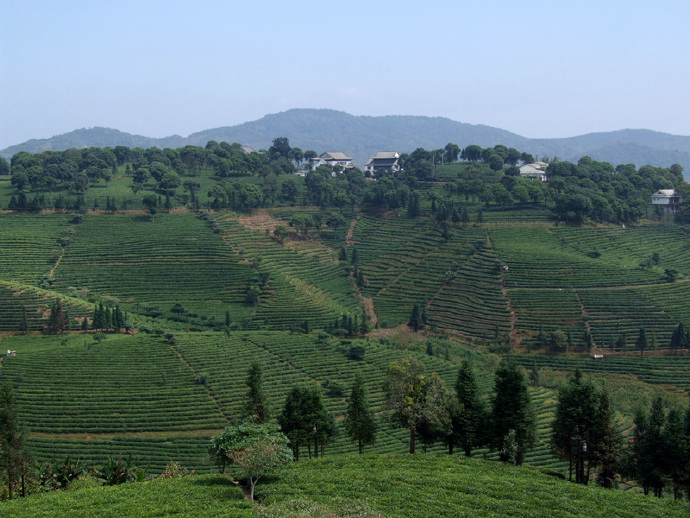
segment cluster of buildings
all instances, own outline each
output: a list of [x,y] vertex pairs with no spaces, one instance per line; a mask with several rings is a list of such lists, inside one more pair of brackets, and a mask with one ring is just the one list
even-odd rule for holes
[[[396,172],[401,169],[399,153],[394,151],[384,151],[382,152],[377,152],[376,156],[370,158],[364,167],[364,171],[372,173],[384,170],[389,170]],[[315,158],[311,159],[311,168],[315,169],[320,166],[324,165],[329,167],[333,170],[337,168],[342,171],[356,167],[352,158],[341,152],[325,152]]]
[[[399,152],[391,151],[380,151],[365,164],[364,171],[374,175],[377,171],[388,170],[396,172],[401,169]],[[315,158],[311,159],[312,170],[323,165],[330,167],[334,171],[337,167],[341,172],[356,167],[352,158],[342,152],[325,152]],[[667,212],[677,212],[679,205],[682,201],[682,197],[673,189],[662,189],[652,195],[652,205],[660,208]],[[536,179],[542,182],[548,182],[546,170],[549,164],[540,160],[532,163],[521,165],[520,170],[520,177]]]

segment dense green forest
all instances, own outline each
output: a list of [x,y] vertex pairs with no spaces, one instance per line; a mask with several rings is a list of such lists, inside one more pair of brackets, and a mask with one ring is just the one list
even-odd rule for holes
[[613,166],[584,157],[576,164],[554,160],[548,167],[549,182],[545,185],[520,176],[517,164],[531,162],[535,158],[516,149],[498,145],[487,149],[472,145],[463,148],[451,143],[440,150],[417,149],[401,155],[402,172],[380,171],[372,178],[356,168],[341,170],[323,166],[300,177],[291,174],[317,156],[316,151],[291,147],[287,138],[281,137],[265,152],[249,151],[238,144],[210,141],[205,148],[190,146],[177,149],[133,148],[128,147],[72,149],[60,152],[16,153],[9,162],[0,158],[0,175],[11,175],[9,183],[3,183],[2,207],[12,210],[68,210],[91,209],[112,211],[158,207],[169,209],[177,207],[227,209],[244,212],[261,207],[312,205],[343,210],[347,208],[406,209],[411,217],[419,216],[422,199],[432,201],[432,212],[439,222],[466,220],[474,206],[504,209],[546,206],[557,219],[565,221],[634,222],[649,215],[650,195],[660,189],[678,189],[681,194],[687,194],[682,167],[659,168],[648,166],[637,169],[632,165]]
[[[666,188],[689,194],[680,169],[615,165],[582,158],[575,165],[506,147],[447,146],[401,154],[402,172],[308,167],[318,153],[291,147],[287,138],[276,138],[268,151],[251,151],[237,144],[210,142],[204,147],[131,149],[125,146],[17,154],[8,162],[0,160],[0,376],[29,454],[10,475],[5,466],[4,491],[20,491],[20,472],[32,491],[46,491],[71,484],[72,477],[112,481],[114,471],[127,473],[122,481],[184,470],[215,471],[232,452],[232,434],[249,417],[256,426],[280,426],[295,458],[356,452],[476,455],[550,470],[570,480],[680,498],[688,490],[687,468],[669,461],[690,454],[690,242],[686,227],[687,202],[676,215],[651,209],[651,193]],[[549,182],[520,177],[518,165],[546,158]],[[221,445],[209,456],[209,444]]]

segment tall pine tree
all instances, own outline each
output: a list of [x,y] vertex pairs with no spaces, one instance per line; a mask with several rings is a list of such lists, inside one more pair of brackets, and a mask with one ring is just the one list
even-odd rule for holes
[[363,380],[361,374],[357,372],[352,389],[344,424],[348,435],[352,441],[357,443],[359,454],[363,453],[364,446],[374,444],[376,436],[376,424],[370,412]]
[[[552,447],[557,456],[569,462],[569,479],[572,480],[573,462],[581,458],[582,442],[588,442],[591,446],[593,429],[596,425],[596,415],[598,400],[598,394],[593,384],[583,379],[582,372],[576,369],[568,383],[561,386],[558,391],[558,401],[555,415],[552,425]],[[578,461],[575,472],[576,482],[585,483],[584,470],[584,465]]]
[[262,424],[268,421],[270,414],[269,409],[263,389],[262,384],[262,372],[260,364],[255,360],[250,367],[247,376],[246,384],[248,387],[247,397],[243,409],[243,417],[248,419],[255,424]]
[[456,383],[456,393],[461,410],[458,421],[452,424],[457,437],[457,445],[462,448],[466,456],[470,456],[473,449],[480,447],[485,443],[483,424],[486,418],[486,409],[480,396],[473,367],[469,359],[465,359],[461,365]]
[[0,473],[3,474],[8,486],[8,493],[9,499],[13,499],[15,486],[25,473],[27,462],[27,453],[25,447],[25,433],[20,425],[13,388],[6,380],[0,387]]
[[[490,444],[493,449],[500,451],[510,430],[514,430],[517,447],[515,463],[520,466],[524,460],[525,453],[534,445],[536,434],[536,421],[526,380],[518,365],[513,362],[503,361],[495,374],[495,393],[491,400],[491,410],[490,419],[491,427]],[[505,461],[510,460],[501,454],[501,460]]]
[[51,311],[48,322],[48,328],[51,332],[58,333],[62,332],[65,328],[66,324],[66,319],[62,307],[62,303],[58,298],[52,306]]

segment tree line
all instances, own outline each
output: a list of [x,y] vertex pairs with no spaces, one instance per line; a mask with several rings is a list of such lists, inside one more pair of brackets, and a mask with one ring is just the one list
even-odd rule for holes
[[[647,215],[652,193],[660,189],[677,189],[686,201],[677,217],[683,222],[690,211],[690,187],[683,180],[682,167],[676,163],[668,168],[627,164],[615,166],[583,157],[576,163],[551,159],[547,169],[548,183],[520,176],[519,164],[533,162],[533,155],[500,145],[484,148],[473,144],[463,148],[451,143],[440,149],[428,150],[421,148],[400,155],[401,170],[362,171],[358,169],[322,166],[310,171],[316,152],[291,146],[287,137],[277,137],[269,149],[256,152],[237,144],[209,141],[205,147],[191,146],[175,149],[113,147],[76,149],[35,153],[18,152],[8,162],[0,158],[0,174],[11,174],[11,183],[16,189],[7,208],[11,210],[77,210],[85,207],[85,193],[89,186],[104,181],[107,185],[117,173],[130,177],[132,193],[150,189],[149,201],[108,199],[105,207],[93,207],[113,211],[143,206],[149,210],[162,206],[185,204],[194,209],[208,208],[249,211],[255,208],[298,204],[343,209],[355,207],[383,209],[406,209],[412,218],[420,215],[420,198],[430,198],[433,209],[455,203],[454,209],[440,219],[447,222],[457,212],[455,223],[463,219],[463,201],[505,208],[543,205],[551,209],[556,219],[576,224],[589,220],[606,223],[634,222]],[[208,200],[203,206],[199,198],[201,184],[197,179],[204,171],[217,181],[207,192]],[[420,183],[436,183],[440,180],[443,192],[421,190]],[[453,169],[454,180],[444,179],[449,165],[462,161],[462,167]],[[292,174],[304,164],[307,173],[303,180]],[[241,177],[254,177],[250,183]]]

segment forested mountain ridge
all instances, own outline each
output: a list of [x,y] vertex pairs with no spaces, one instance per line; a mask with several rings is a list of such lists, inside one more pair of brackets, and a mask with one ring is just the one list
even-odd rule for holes
[[94,146],[99,147],[122,145],[133,147],[180,147],[186,145],[204,145],[210,140],[242,143],[258,149],[267,149],[276,135],[284,135],[303,149],[341,150],[351,155],[361,167],[376,151],[393,149],[401,152],[410,152],[418,147],[431,148],[442,147],[449,142],[456,142],[463,146],[473,144],[485,147],[499,144],[518,148],[534,155],[558,156],[562,160],[576,161],[586,155],[598,160],[615,164],[632,163],[638,166],[647,164],[665,167],[677,162],[690,172],[690,136],[678,136],[647,130],[623,130],[556,139],[531,139],[494,127],[463,123],[440,117],[406,116],[355,116],[334,110],[295,109],[280,113],[267,115],[258,120],[236,125],[205,130],[183,137],[177,135],[161,138],[151,138],[100,127],[82,129],[45,139],[33,139],[0,151],[0,155],[8,158],[20,151],[35,152]]

